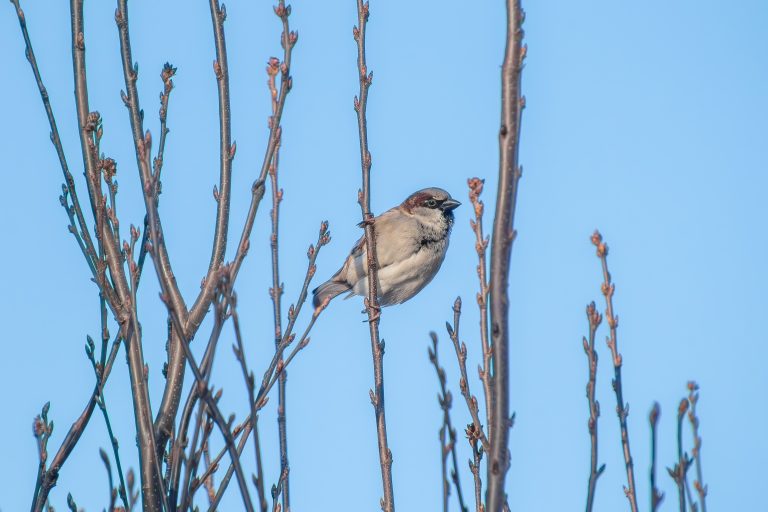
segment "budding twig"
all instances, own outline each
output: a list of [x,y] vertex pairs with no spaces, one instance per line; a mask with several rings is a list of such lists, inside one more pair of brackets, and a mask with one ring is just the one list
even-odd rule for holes
[[451,472],[451,478],[456,489],[460,510],[464,512],[469,511],[465,504],[459,478],[456,446],[457,434],[451,423],[450,411],[452,404],[452,395],[447,387],[445,369],[439,364],[438,349],[438,338],[436,333],[430,332],[432,347],[428,349],[429,359],[435,369],[440,386],[440,392],[438,396],[438,402],[443,412],[443,421],[439,433],[441,449],[441,468],[443,488],[443,511],[447,512],[450,489],[450,483],[447,476],[448,455],[451,456],[453,468]]
[[590,472],[586,505],[586,512],[592,512],[597,480],[606,467],[603,463],[598,469],[598,432],[597,423],[600,412],[599,403],[595,397],[598,356],[595,350],[595,339],[596,331],[602,320],[602,315],[597,311],[594,301],[585,308],[589,325],[589,339],[583,338],[584,350],[588,360],[589,376],[586,393],[588,401],[590,415],[588,422],[588,427],[591,443],[591,453]]
[[614,369],[614,378],[612,382],[617,401],[616,409],[620,427],[622,444],[628,483],[624,490],[629,502],[632,512],[638,512],[633,461],[631,454],[627,421],[627,417],[629,413],[629,405],[624,403],[621,376],[622,357],[618,351],[617,338],[618,317],[614,313],[612,298],[615,290],[607,264],[608,246],[603,242],[602,235],[596,230],[590,239],[597,250],[597,255],[601,262],[604,281],[601,286],[601,290],[604,296],[606,304],[605,318],[610,330],[610,334],[606,341],[611,352]]

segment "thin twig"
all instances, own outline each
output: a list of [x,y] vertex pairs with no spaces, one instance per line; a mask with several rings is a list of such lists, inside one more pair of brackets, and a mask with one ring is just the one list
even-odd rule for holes
[[[100,296],[101,335],[102,346],[101,351],[100,366],[96,364],[94,357],[91,357],[98,384],[97,403],[99,406],[106,425],[115,460],[115,464],[120,484],[118,488],[118,492],[124,507],[128,512],[131,509],[126,492],[126,488],[120,456],[118,442],[114,435],[106,405],[104,394],[105,377],[109,375],[121,343],[119,336],[116,336],[107,357],[107,351],[110,335],[107,323],[107,309],[104,297]],[[89,347],[93,353],[92,343]]]
[[586,307],[586,313],[589,325],[589,339],[583,337],[583,347],[588,360],[588,370],[589,374],[586,394],[588,399],[589,413],[588,427],[591,443],[591,453],[590,472],[586,505],[586,512],[592,512],[597,480],[606,468],[604,463],[598,469],[598,432],[597,423],[600,412],[599,402],[595,398],[598,356],[595,350],[595,339],[596,331],[602,320],[602,315],[597,311],[594,301]]
[[[196,382],[195,385],[202,389],[198,390],[206,404],[225,440],[226,446],[231,458],[245,508],[249,512],[253,512],[253,507],[244,474],[239,459],[239,454],[236,448],[230,425],[230,422],[226,421],[217,404],[216,398],[212,395],[211,391],[208,387],[206,377],[201,373],[200,369],[195,360],[187,341],[182,339],[182,347],[185,353],[186,360],[190,367]],[[168,308],[177,329],[182,332],[179,318],[175,315],[174,311]]]
[[474,428],[474,424],[469,424],[465,432],[471,446],[473,455],[473,459],[469,461],[469,467],[473,476],[474,484],[474,489],[476,508],[476,512],[485,512],[485,506],[482,501],[482,482],[480,474],[480,465],[483,455],[483,450],[482,445],[478,443],[479,439],[478,430]]
[[[186,315],[186,309],[171,268],[162,233],[162,227],[157,210],[157,201],[159,182],[153,178],[150,166],[151,138],[149,132],[143,133],[143,116],[140,108],[136,83],[138,76],[138,66],[133,64],[128,22],[127,0],[118,0],[115,18],[118,29],[122,65],[126,91],[123,95],[123,101],[128,108],[137,164],[141,181],[152,248],[151,252],[162,293],[179,315]],[[160,510],[161,504],[168,510],[167,495],[163,490],[164,484],[158,456],[152,415],[149,403],[141,343],[140,330],[136,316],[136,304],[133,300],[130,310],[134,339],[126,339],[127,346],[140,454],[143,508],[148,511]],[[128,292],[118,289],[121,298],[127,299]],[[118,281],[118,288],[123,284]]]
[[492,377],[491,373],[493,352],[490,343],[488,324],[488,301],[490,290],[487,277],[487,260],[486,253],[490,238],[483,233],[483,222],[484,204],[480,199],[485,181],[475,177],[468,180],[469,191],[469,197],[474,209],[475,219],[470,219],[470,225],[475,235],[475,247],[478,257],[477,271],[480,289],[476,297],[480,314],[480,330],[481,348],[483,356],[483,366],[478,369],[484,392],[486,413],[486,426],[490,437],[491,420],[492,384]]
[[622,357],[618,351],[617,338],[618,316],[614,314],[613,304],[612,300],[615,290],[607,264],[608,246],[603,242],[602,235],[596,230],[591,238],[592,243],[596,246],[597,254],[602,266],[603,282],[601,286],[601,291],[605,298],[606,305],[605,318],[609,327],[610,334],[606,341],[611,353],[614,370],[614,377],[612,383],[617,402],[616,410],[620,426],[622,447],[627,476],[627,485],[623,488],[628,499],[632,512],[637,512],[638,509],[635,482],[633,460],[631,454],[627,421],[627,417],[629,413],[629,405],[624,403],[621,377]]
[[[678,459],[673,468],[667,468],[668,473],[676,483],[678,491],[679,512],[686,512],[687,472],[692,461],[683,450],[683,443],[682,434],[684,418],[689,406],[687,398],[681,400],[678,408],[677,423],[677,451]],[[691,509],[695,512],[695,503]]]
[[[83,214],[78,197],[74,180],[68,166],[48,93],[39,70],[30,38],[28,33],[25,14],[20,6],[19,0],[10,0],[15,8],[25,45],[25,54],[30,64],[44,106],[51,130],[50,139],[56,151],[65,181],[63,188],[63,197],[71,197],[72,205],[71,209],[63,202],[71,221],[70,230],[76,238],[83,252],[85,258],[95,278],[97,276],[94,262],[97,258],[96,252],[88,226]],[[73,220],[77,218],[77,225]]]
[[471,416],[474,425],[473,430],[477,433],[478,439],[481,443],[483,449],[486,453],[490,452],[490,444],[479,417],[479,409],[477,399],[470,391],[466,368],[467,350],[465,343],[460,341],[460,326],[461,308],[462,302],[460,297],[457,297],[453,306],[453,327],[450,323],[446,322],[446,329],[453,343],[459,365],[460,375],[460,379],[459,384],[461,393],[464,398]]
[[[273,157],[269,169],[272,193],[271,224],[272,228],[270,242],[272,261],[272,285],[269,291],[273,306],[275,350],[277,350],[282,338],[282,326],[281,297],[283,293],[283,285],[280,281],[279,266],[279,210],[283,195],[283,190],[278,188],[279,151],[281,142],[282,128],[278,126],[275,134],[276,140]],[[280,377],[278,391],[277,419],[279,432],[280,460],[280,474],[285,476],[282,483],[279,487],[282,499],[282,507],[285,512],[290,512],[289,471],[287,440],[286,387],[287,372],[283,371]],[[270,93],[272,109],[272,123],[279,107],[279,95],[275,82],[275,78],[280,68],[280,61],[274,57],[269,60],[267,68],[268,78],[267,83]],[[289,38],[288,19],[284,2],[281,0],[275,13],[282,14],[283,25],[282,44],[285,52],[290,51],[291,45]],[[264,497],[264,489],[263,474],[259,472],[258,480],[260,496]],[[266,501],[262,500],[262,510],[266,510]],[[260,453],[257,453],[257,460],[260,460]],[[254,436],[256,443],[259,437]]]
[[[226,292],[229,298],[230,309],[236,341],[236,344],[233,348],[236,358],[240,365],[246,385],[248,396],[249,406],[251,417],[256,418],[256,406],[254,393],[255,381],[253,372],[248,370],[247,362],[244,345],[242,338],[236,306],[236,295],[230,287]],[[259,502],[259,507],[262,512],[266,512],[268,506],[264,489],[264,473],[262,463],[260,440],[258,435],[258,431],[255,431],[254,440],[255,459],[257,467],[256,480],[256,485]],[[211,505],[215,497],[215,491],[211,500]]]
[[[282,373],[299,351],[306,347],[309,342],[309,334],[315,322],[327,305],[328,300],[314,311],[310,321],[298,343],[284,361],[283,356],[285,351],[294,341],[293,328],[308,294],[308,288],[316,269],[316,260],[321,248],[330,242],[330,234],[327,221],[321,223],[316,245],[310,245],[307,254],[309,260],[304,282],[295,306],[291,305],[288,312],[288,324],[278,347],[263,376],[261,385],[254,401],[256,405],[257,412],[266,405],[268,394]],[[237,448],[237,452],[241,453],[257,418],[250,414],[234,431],[243,433]],[[230,465],[221,483],[214,502],[211,506],[211,510],[215,510],[230,480],[234,470],[234,465]],[[234,263],[230,266],[234,267]]]
[[353,35],[357,44],[358,54],[357,62],[359,82],[359,96],[354,97],[354,107],[357,114],[362,175],[362,189],[358,193],[358,199],[361,209],[365,234],[368,294],[365,303],[369,325],[374,373],[374,388],[369,393],[375,414],[383,490],[383,496],[380,503],[383,512],[395,512],[392,477],[392,454],[387,440],[383,372],[384,341],[379,339],[379,326],[381,310],[378,300],[378,267],[374,221],[370,206],[371,191],[370,184],[371,155],[368,147],[366,114],[368,91],[374,75],[369,71],[366,63],[365,42],[366,27],[369,16],[369,3],[357,0],[358,25],[353,28]]
[[[271,117],[269,123],[270,131],[268,143],[259,176],[253,183],[251,201],[235,256],[232,260],[232,282],[236,280],[241,264],[247,253],[250,246],[250,236],[254,220],[264,193],[264,185],[278,140],[277,136],[281,125],[281,120],[286,98],[292,86],[292,78],[290,74],[292,50],[298,39],[298,32],[288,30],[288,18],[291,12],[290,6],[285,6],[282,0],[279,5],[274,7],[275,14],[282,19],[284,30],[281,38],[284,49],[284,58],[280,66],[281,74],[281,84],[277,102],[277,110]],[[187,327],[192,333],[202,321],[212,298],[215,286],[210,283],[207,277],[203,283],[203,289],[191,308]],[[225,67],[221,72],[227,72]],[[223,39],[223,28],[221,32]]]
[[[191,420],[192,414],[199,398],[198,386],[191,386],[179,423],[176,439],[171,448],[168,464],[170,468],[169,486],[169,502],[175,507],[179,494],[179,484],[183,459],[183,451],[188,441],[188,431]],[[223,318],[217,309],[214,319],[214,324],[201,363],[201,371],[206,375],[210,374],[217,344],[223,327]],[[191,491],[186,483],[182,488],[181,503],[186,501],[186,494]],[[223,450],[222,456],[227,451]]]
[[[215,484],[213,478],[213,470],[202,480],[204,486],[205,486],[207,495],[209,500],[209,504],[212,503],[215,496]],[[210,447],[206,439],[203,448],[204,460],[206,471],[211,467]]]
[[115,508],[117,493],[117,491],[114,487],[114,483],[112,470],[110,461],[108,455],[104,449],[100,448],[99,450],[99,454],[107,472],[108,477],[109,499],[109,505],[106,511],[113,512]]
[[501,75],[502,89],[501,97],[502,103],[499,137],[500,158],[498,188],[491,246],[490,312],[493,358],[493,370],[491,420],[489,427],[491,451],[487,463],[487,510],[497,512],[506,504],[505,482],[510,460],[508,444],[512,418],[510,414],[508,294],[509,274],[512,246],[515,237],[514,218],[519,179],[523,171],[518,165],[521,117],[525,102],[521,95],[521,79],[525,48],[522,43],[523,37],[522,25],[524,16],[519,0],[506,0],[506,46]]
[[49,469],[44,469],[48,458],[47,445],[52,429],[52,421],[48,429],[47,415],[49,403],[43,409],[43,413],[35,420],[35,432],[38,443],[42,447],[41,464],[33,500],[32,511],[43,511],[50,490],[56,485],[60,470],[82,435],[91,417],[99,397],[110,374],[119,344],[119,337],[114,344],[106,364],[100,372],[92,393],[82,413],[72,425],[52,460]]
[[452,403],[452,394],[447,388],[445,369],[439,364],[438,349],[438,338],[436,333],[430,332],[432,347],[428,349],[429,359],[435,369],[440,385],[440,392],[438,396],[438,402],[443,412],[443,421],[439,433],[441,448],[441,469],[443,488],[443,511],[447,512],[450,492],[450,483],[447,476],[448,456],[452,457],[453,468],[451,472],[451,477],[456,489],[460,510],[464,512],[469,512],[465,504],[459,478],[456,445],[456,431],[452,425],[450,414]]
[[706,512],[706,498],[708,486],[703,483],[703,475],[701,461],[701,453],[702,439],[699,435],[699,419],[696,413],[696,409],[699,398],[699,385],[694,381],[689,381],[687,385],[689,392],[688,400],[690,403],[690,408],[688,412],[689,421],[691,425],[694,444],[692,451],[693,460],[695,461],[696,471],[696,479],[694,479],[693,485],[698,495],[701,512]]
[[664,497],[664,493],[660,492],[656,484],[656,471],[657,449],[657,430],[660,413],[660,405],[655,401],[653,407],[649,415],[649,419],[651,434],[651,459],[650,476],[651,498],[651,512],[656,512]]

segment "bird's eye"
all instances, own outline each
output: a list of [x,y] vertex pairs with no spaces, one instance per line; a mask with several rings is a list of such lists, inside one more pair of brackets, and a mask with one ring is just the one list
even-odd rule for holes
[[437,201],[434,199],[428,199],[425,203],[426,206],[430,208],[433,208],[437,206]]

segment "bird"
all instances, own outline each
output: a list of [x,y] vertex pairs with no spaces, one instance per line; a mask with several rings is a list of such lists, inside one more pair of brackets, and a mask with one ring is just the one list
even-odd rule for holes
[[[399,205],[374,218],[373,222],[378,266],[378,299],[380,307],[400,304],[412,298],[434,278],[443,263],[449,243],[449,237],[454,221],[453,210],[462,204],[451,197],[449,193],[440,188],[432,187],[414,192]],[[346,298],[356,295],[368,297],[368,267],[366,241],[364,235],[356,242],[341,268],[330,279],[313,290],[313,304],[315,308],[327,305],[328,301],[345,292],[349,292]]]

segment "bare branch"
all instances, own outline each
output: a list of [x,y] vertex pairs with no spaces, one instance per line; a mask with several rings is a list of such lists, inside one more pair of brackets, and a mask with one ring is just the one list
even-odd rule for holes
[[[675,482],[678,488],[678,503],[680,512],[686,512],[686,492],[689,492],[687,481],[687,472],[693,460],[683,450],[682,432],[684,419],[689,406],[689,401],[685,398],[681,400],[678,407],[677,424],[677,447],[678,459],[673,468],[666,468],[669,474]],[[695,512],[696,509],[695,504],[691,504],[691,511]],[[689,495],[689,503],[691,502]]]
[[[270,242],[272,255],[272,275],[273,279],[270,295],[273,303],[275,348],[278,349],[282,337],[281,310],[281,298],[283,291],[283,285],[280,281],[279,268],[279,206],[284,193],[278,186],[279,151],[281,142],[282,128],[279,124],[278,112],[282,112],[285,96],[290,89],[292,79],[289,74],[290,55],[297,38],[295,33],[290,32],[289,24],[290,6],[286,6],[284,0],[281,0],[275,8],[276,15],[280,17],[283,27],[281,42],[283,49],[283,62],[271,57],[267,66],[268,84],[271,99],[272,113],[270,120],[270,138],[268,147],[273,153],[268,172],[272,187],[272,208],[271,212],[272,230]],[[287,443],[286,394],[287,372],[282,371],[279,379],[277,415],[279,434],[281,481],[277,488],[281,495],[282,509],[286,512],[290,512],[290,495],[288,451]],[[260,490],[260,497],[264,496],[263,474],[259,472],[258,486]],[[281,90],[279,93],[275,81],[278,71],[281,73]],[[263,511],[267,503],[262,499]],[[258,436],[254,435],[254,441],[258,443]]]
[[502,69],[502,109],[499,136],[500,156],[498,189],[493,228],[491,254],[490,300],[493,361],[493,380],[490,431],[490,444],[492,448],[487,465],[487,511],[499,512],[506,502],[505,481],[510,462],[508,445],[511,423],[509,389],[509,360],[508,289],[509,273],[512,245],[515,237],[514,218],[519,179],[522,171],[518,164],[521,116],[524,103],[520,90],[521,84],[522,65],[525,55],[522,26],[524,16],[519,0],[506,0],[507,17],[506,49]]
[[611,352],[614,369],[614,377],[612,385],[616,395],[617,403],[616,410],[620,425],[621,437],[628,485],[624,490],[629,501],[632,512],[637,512],[638,508],[637,503],[633,461],[631,454],[627,421],[627,417],[629,413],[629,405],[624,403],[621,375],[622,358],[618,351],[617,338],[618,317],[614,313],[612,300],[615,290],[607,264],[608,246],[603,242],[602,235],[596,230],[590,239],[597,249],[597,256],[601,260],[603,277],[604,281],[601,286],[601,291],[605,298],[606,305],[605,318],[610,330],[610,335],[606,341]]
[[698,495],[701,512],[706,512],[706,498],[708,486],[703,483],[703,477],[701,463],[701,452],[702,440],[698,433],[699,419],[696,413],[696,409],[699,398],[699,385],[694,381],[689,381],[687,385],[689,391],[688,400],[690,404],[690,408],[688,412],[688,417],[691,425],[694,442],[694,446],[692,450],[692,455],[695,462],[696,470],[696,478],[693,483],[693,485]]
[[[310,245],[307,255],[309,260],[304,282],[295,306],[291,304],[288,314],[289,321],[280,343],[274,355],[263,376],[261,385],[254,401],[257,412],[266,405],[269,392],[278,380],[280,375],[287,367],[300,350],[306,347],[309,342],[309,334],[315,322],[327,305],[327,301],[319,307],[314,310],[310,321],[301,337],[287,358],[283,361],[283,355],[285,351],[294,341],[293,327],[306,300],[308,288],[316,269],[316,260],[321,248],[331,240],[327,222],[321,223],[316,246]],[[242,432],[242,436],[236,450],[241,453],[257,418],[250,414],[233,432]],[[234,470],[234,465],[230,465],[223,479],[210,510],[215,510],[230,480]]]
[[469,461],[469,467],[473,476],[474,484],[474,489],[476,508],[476,512],[485,512],[485,507],[482,501],[482,482],[480,474],[480,463],[482,459],[484,451],[481,444],[477,443],[480,439],[478,430],[474,424],[469,424],[466,429],[465,433],[472,449],[473,459]]
[[[65,208],[70,218],[70,230],[76,238],[95,279],[96,275],[95,261],[97,257],[96,252],[87,223],[82,212],[76,189],[74,179],[69,169],[61,142],[55,118],[47,90],[44,85],[37,63],[30,38],[28,33],[25,14],[19,4],[19,0],[10,0],[16,10],[20,27],[25,43],[25,53],[32,69],[51,129],[50,138],[55,148],[65,181],[63,187],[62,204]],[[67,204],[66,199],[71,197],[71,209]]]
[[598,356],[595,350],[595,339],[596,331],[602,320],[602,316],[596,309],[595,303],[591,302],[586,309],[586,313],[589,325],[589,339],[583,338],[583,347],[588,360],[588,368],[589,374],[586,394],[588,401],[590,415],[588,422],[588,427],[591,443],[591,458],[586,505],[586,512],[592,512],[597,480],[605,468],[605,463],[598,468],[598,432],[597,423],[600,412],[599,402],[595,398]]
[[460,334],[461,298],[457,297],[454,303],[453,310],[454,315],[453,322],[453,326],[446,321],[446,329],[453,343],[459,365],[460,375],[460,380],[459,384],[461,393],[464,398],[473,421],[472,428],[486,453],[490,452],[490,444],[479,417],[479,409],[477,399],[470,391],[466,367],[467,351],[466,345],[460,341],[459,332]]
[[491,372],[493,352],[490,345],[488,323],[488,300],[490,291],[487,278],[487,263],[486,252],[490,240],[483,232],[483,222],[484,204],[480,199],[485,181],[475,177],[468,180],[469,191],[469,197],[472,204],[475,216],[474,220],[470,219],[470,225],[475,235],[475,247],[478,257],[477,271],[479,282],[479,291],[476,297],[480,314],[480,335],[483,358],[483,364],[479,371],[484,391],[486,414],[486,425],[490,436],[490,426],[492,395],[492,377]]
[[[248,512],[252,512],[253,508],[244,474],[239,461],[239,453],[235,445],[233,436],[230,425],[231,422],[226,421],[218,406],[215,398],[208,387],[207,383],[207,379],[202,373],[194,358],[186,340],[182,339],[181,345],[184,351],[186,359],[194,376],[201,398],[205,401],[206,405],[214,419],[225,440],[226,446],[231,458],[245,508]],[[180,320],[175,314],[173,310],[169,307],[169,311],[176,328],[179,332],[183,332]],[[229,269],[225,268],[221,275],[228,275]]]
[[[104,364],[96,366],[94,360],[94,370],[97,370],[97,381],[86,405],[83,411],[70,428],[51,462],[49,469],[44,469],[48,458],[47,445],[53,430],[53,422],[47,423],[48,404],[43,408],[43,412],[35,421],[35,435],[41,448],[41,464],[34,496],[32,510],[41,511],[45,506],[50,490],[56,485],[61,468],[66,461],[82,435],[91,418],[94,409],[102,395],[103,388],[110,374],[119,346],[120,339],[118,337],[112,345],[112,349]],[[91,342],[85,347],[89,357],[93,362],[93,351]]]
[[[236,295],[230,287],[226,292],[230,306],[230,309],[236,341],[236,345],[233,348],[236,358],[240,364],[247,390],[250,413],[252,418],[257,418],[255,397],[254,394],[255,383],[254,374],[248,370],[246,355],[241,333],[238,314],[236,308]],[[259,507],[262,512],[266,512],[268,506],[264,489],[264,473],[262,463],[260,440],[258,434],[258,430],[254,429],[254,452],[257,469],[256,480],[255,480],[259,501]],[[211,501],[211,505],[215,498],[215,491]]]
[[651,432],[651,459],[650,476],[651,498],[651,512],[656,512],[665,495],[659,491],[656,484],[656,471],[657,449],[657,431],[658,421],[660,414],[660,409],[659,404],[655,402],[651,411],[649,414],[649,420]]
[[440,365],[438,354],[438,338],[436,333],[430,332],[432,347],[428,349],[429,358],[436,372],[440,386],[440,393],[438,397],[438,402],[443,412],[443,422],[439,431],[439,436],[441,447],[441,468],[443,488],[443,511],[447,512],[450,490],[450,483],[447,476],[448,455],[452,457],[453,468],[451,472],[451,477],[456,489],[460,510],[464,512],[469,512],[465,504],[459,478],[456,445],[456,431],[453,427],[450,416],[450,411],[452,404],[452,394],[447,388],[445,369]]
[[370,199],[371,195],[370,184],[371,155],[368,147],[366,114],[368,90],[372,82],[373,73],[369,72],[366,64],[365,43],[366,26],[369,16],[369,3],[357,0],[358,25],[353,29],[353,36],[357,43],[358,55],[359,96],[354,98],[354,107],[357,113],[362,173],[362,190],[357,194],[362,213],[362,220],[365,232],[368,295],[365,301],[369,324],[374,372],[374,389],[370,391],[371,400],[375,413],[383,490],[383,497],[381,501],[381,507],[384,512],[394,512],[394,505],[392,474],[392,453],[388,446],[386,426],[383,368],[384,342],[379,340],[379,325],[381,310],[378,301],[378,267],[374,218],[370,208]]
[[[191,386],[178,426],[176,438],[171,447],[168,464],[170,468],[169,488],[169,501],[175,504],[179,495],[179,483],[183,458],[183,451],[188,443],[188,432],[192,414],[200,396],[198,386]],[[201,370],[206,376],[210,375],[215,351],[223,326],[223,318],[218,308],[214,317],[214,324],[201,363]],[[191,491],[188,483],[190,479],[185,479],[185,483],[181,488],[182,492],[181,503],[186,502],[187,498],[186,494]],[[194,446],[190,446],[190,453],[193,453]],[[226,448],[221,455],[226,454]],[[191,464],[188,459],[186,464]]]

